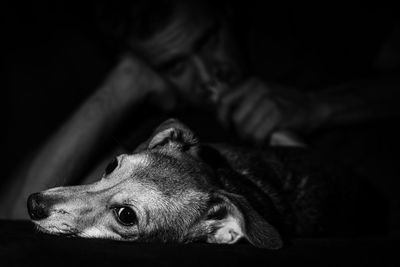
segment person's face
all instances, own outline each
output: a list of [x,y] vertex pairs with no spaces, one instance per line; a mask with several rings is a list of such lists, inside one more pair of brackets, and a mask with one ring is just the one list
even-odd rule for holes
[[242,73],[239,67],[238,53],[229,32],[228,27],[225,22],[207,18],[207,16],[196,14],[188,12],[184,13],[180,12],[166,28],[153,36],[150,40],[144,41],[139,44],[140,50],[143,51],[149,63],[156,70],[177,89],[182,96],[192,104],[199,106],[209,103],[214,94],[223,87],[227,87],[236,83],[241,79]]

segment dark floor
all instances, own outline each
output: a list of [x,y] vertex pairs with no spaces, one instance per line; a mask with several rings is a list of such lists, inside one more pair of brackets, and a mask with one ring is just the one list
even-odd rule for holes
[[226,245],[212,245],[199,243],[193,244],[154,244],[136,243],[50,236],[36,232],[29,221],[0,221],[0,255],[2,266],[120,266],[249,266],[307,266],[399,266],[400,262],[397,254],[400,249],[400,239],[386,238],[380,236],[351,239],[297,239],[285,248],[279,251],[272,251],[257,249],[248,244]]

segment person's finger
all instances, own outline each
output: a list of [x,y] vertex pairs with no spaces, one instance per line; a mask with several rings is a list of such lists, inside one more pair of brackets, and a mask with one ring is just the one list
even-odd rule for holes
[[231,119],[231,114],[234,109],[234,107],[246,93],[248,91],[254,86],[254,81],[250,81],[252,82],[246,84],[242,86],[240,86],[233,90],[228,91],[228,92],[221,96],[216,105],[217,105],[217,114],[219,121],[221,121],[225,127],[228,127],[231,122],[230,117]]
[[256,131],[259,127],[259,125],[264,124],[273,124],[275,123],[274,119],[276,119],[272,116],[275,112],[275,106],[273,102],[265,96],[262,101],[258,103],[258,106],[254,109],[252,113],[248,115],[242,125],[242,130],[247,137],[253,139]]
[[255,112],[254,111],[263,100],[263,97],[267,94],[265,93],[262,87],[258,87],[248,94],[236,107],[234,111],[233,110],[232,120],[235,125],[241,125],[245,119],[246,118],[251,114]]
[[254,132],[252,137],[254,142],[258,144],[264,144],[271,134],[276,128],[281,118],[281,115],[279,111],[280,110],[274,109],[264,117],[255,128]]
[[270,134],[269,143],[270,146],[288,146],[303,147],[307,147],[308,145],[307,144],[300,136],[293,132],[286,130],[277,130],[279,131],[275,131]]

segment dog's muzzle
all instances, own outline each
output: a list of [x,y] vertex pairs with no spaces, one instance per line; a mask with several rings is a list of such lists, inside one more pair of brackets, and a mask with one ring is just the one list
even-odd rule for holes
[[32,220],[41,220],[47,218],[49,215],[49,209],[41,193],[35,193],[30,195],[27,201],[27,205],[29,216],[30,216]]

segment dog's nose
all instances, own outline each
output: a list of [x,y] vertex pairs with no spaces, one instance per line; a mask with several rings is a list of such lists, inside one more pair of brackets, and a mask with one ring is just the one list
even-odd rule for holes
[[28,212],[32,220],[40,220],[48,217],[49,215],[48,208],[47,208],[42,194],[38,193],[34,193],[29,196],[27,203]]

